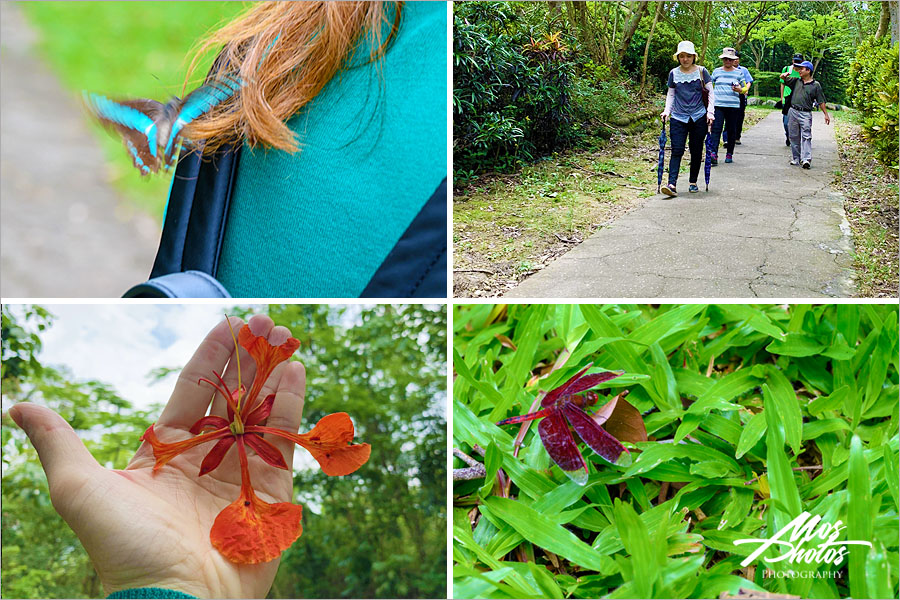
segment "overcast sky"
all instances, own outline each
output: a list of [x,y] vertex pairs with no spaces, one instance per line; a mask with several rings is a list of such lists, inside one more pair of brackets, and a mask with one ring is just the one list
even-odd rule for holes
[[157,367],[183,367],[209,331],[224,318],[225,306],[204,304],[156,305],[147,304],[117,305],[65,305],[43,304],[54,316],[52,326],[40,335],[44,345],[38,359],[45,364],[67,366],[77,379],[96,379],[112,385],[121,396],[133,403],[136,408],[146,408],[154,402],[165,403],[175,383],[175,375],[153,385],[146,375]]

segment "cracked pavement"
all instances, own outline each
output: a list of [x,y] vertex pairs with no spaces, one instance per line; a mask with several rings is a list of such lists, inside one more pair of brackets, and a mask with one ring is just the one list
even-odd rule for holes
[[789,165],[790,149],[785,145],[780,111],[775,111],[742,135],[742,145],[735,147],[735,163],[725,164],[723,146],[719,165],[712,169],[709,192],[705,192],[701,168],[699,193],[687,194],[687,173],[683,171],[678,180],[679,196],[671,199],[659,194],[591,237],[504,295],[517,298],[623,297],[644,298],[781,298],[850,297],[855,291],[850,230],[843,208],[843,196],[830,188],[839,163],[833,125],[826,126],[821,112],[813,115],[813,158],[811,171]]

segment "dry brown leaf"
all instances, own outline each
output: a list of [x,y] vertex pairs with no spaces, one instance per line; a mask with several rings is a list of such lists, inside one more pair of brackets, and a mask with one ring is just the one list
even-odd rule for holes
[[501,334],[496,334],[495,337],[499,342],[500,340],[501,345],[514,351],[518,350],[516,346],[510,339],[510,338],[505,335]]
[[605,430],[618,440],[635,443],[648,441],[646,429],[641,413],[633,406],[624,399],[624,393],[614,398],[615,404],[614,408],[603,426]]

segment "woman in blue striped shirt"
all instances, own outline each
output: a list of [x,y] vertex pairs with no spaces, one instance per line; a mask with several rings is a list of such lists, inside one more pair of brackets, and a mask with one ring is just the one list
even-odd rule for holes
[[[721,135],[724,127],[727,133],[725,144],[726,154],[725,163],[733,163],[733,154],[736,137],[737,124],[740,118],[740,95],[746,92],[749,87],[742,70],[736,66],[737,56],[734,48],[725,48],[719,58],[723,60],[723,66],[715,69],[712,74],[715,93],[715,118],[712,128],[713,146],[718,150]],[[717,165],[717,150],[712,157],[712,164]]]

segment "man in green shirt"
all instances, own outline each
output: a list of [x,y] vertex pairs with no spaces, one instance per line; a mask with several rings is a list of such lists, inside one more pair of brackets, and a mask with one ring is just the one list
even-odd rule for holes
[[[790,103],[791,89],[782,82],[780,88],[780,98],[782,102],[783,125],[785,133],[785,142],[786,146],[790,146],[790,142],[788,128],[788,113],[791,105]],[[804,58],[802,54],[798,53],[793,56],[792,64],[782,68],[781,74],[787,73],[789,77],[800,77],[795,65],[798,65],[803,62]]]
[[785,86],[791,89],[791,104],[788,127],[790,134],[792,156],[791,165],[802,164],[802,168],[811,169],[811,143],[812,113],[815,101],[825,116],[826,125],[830,124],[830,117],[825,106],[826,102],[822,88],[820,83],[812,78],[813,65],[808,60],[796,65],[800,78],[789,77],[786,72],[779,75]]

